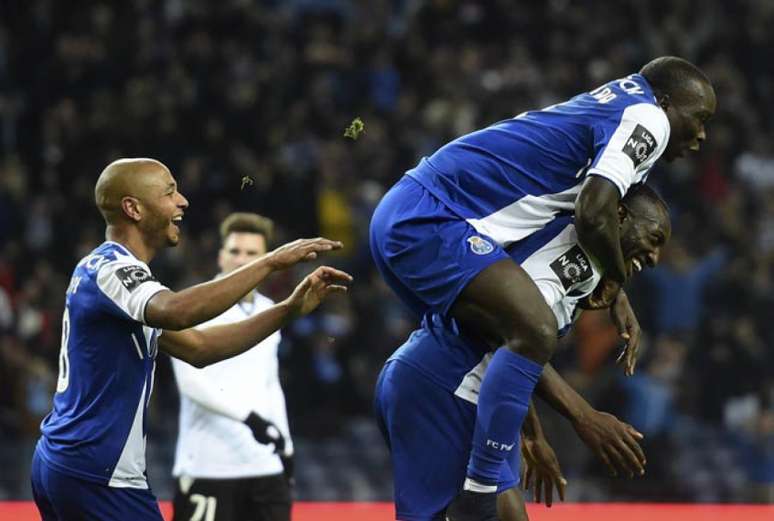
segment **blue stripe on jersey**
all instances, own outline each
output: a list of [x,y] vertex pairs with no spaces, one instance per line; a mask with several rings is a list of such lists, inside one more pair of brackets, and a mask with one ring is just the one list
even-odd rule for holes
[[[135,321],[102,292],[97,283],[97,274],[101,266],[129,253],[116,243],[104,243],[78,264],[73,273],[73,282],[67,292],[64,342],[67,354],[60,355],[60,364],[66,363],[66,387],[55,394],[52,412],[41,423],[42,436],[39,445],[41,455],[48,464],[59,471],[104,484],[109,482],[126,444],[138,407],[147,408],[155,359],[145,337],[143,324]],[[147,390],[145,401],[140,405],[143,387]],[[133,336],[138,342],[140,353],[134,343]]]
[[572,213],[568,212],[562,212],[552,221],[540,230],[525,238],[511,244],[506,251],[517,264],[521,264],[534,253],[547,244],[563,231],[566,227],[574,222],[574,217]]
[[[465,375],[480,363],[485,354],[490,350],[482,343],[462,335],[454,319],[445,319],[436,313],[423,317],[421,328],[413,332],[408,340],[392,354],[390,360],[400,360],[426,375],[430,380],[450,391],[456,390]],[[573,220],[572,214],[565,212],[543,228],[530,236],[515,243],[508,248],[507,252],[515,262],[520,264],[562,232]]]
[[[537,111],[528,112],[461,137],[445,145],[429,157],[422,159],[417,167],[406,172],[463,219],[481,219],[529,195],[538,196],[566,191],[582,182],[588,169],[598,158],[618,126],[624,110],[629,106],[644,103],[656,105],[651,88],[642,76],[636,74],[610,83],[590,93],[583,93],[566,102]],[[608,92],[607,97],[601,100],[601,95]]]

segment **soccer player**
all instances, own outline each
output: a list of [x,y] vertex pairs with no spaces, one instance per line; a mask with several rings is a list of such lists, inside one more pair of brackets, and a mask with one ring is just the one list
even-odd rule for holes
[[166,165],[151,159],[121,159],[106,166],[95,186],[95,201],[106,222],[106,241],[77,264],[67,290],[62,326],[62,344],[59,361],[60,369],[52,412],[42,421],[42,433],[33,457],[31,479],[34,499],[44,521],[81,521],[91,519],[158,521],[162,519],[157,503],[148,485],[145,470],[146,410],[152,390],[156,356],[159,349],[200,368],[239,354],[259,343],[296,317],[309,313],[329,294],[346,291],[349,274],[321,266],[301,282],[286,300],[241,322],[202,329],[192,328],[230,309],[268,275],[342,246],[336,242],[321,238],[291,242],[218,279],[177,292],[169,290],[155,279],[147,265],[160,249],[178,244],[180,230],[178,226],[188,205]]
[[[378,422],[390,448],[394,470],[397,519],[411,521],[427,521],[459,517],[460,511],[443,512],[464,482],[476,418],[476,409],[482,384],[493,356],[485,342],[463,335],[453,322],[437,314],[427,314],[419,330],[387,360],[377,384],[375,406]],[[601,279],[601,274],[580,246],[572,215],[557,218],[532,237],[513,243],[508,250],[510,257],[522,267],[534,282],[554,315],[561,334],[569,329],[580,307],[597,307],[592,293]],[[632,475],[643,472],[644,456],[637,442],[641,435],[630,426],[607,414],[595,410],[547,364],[536,392],[570,420],[582,440],[606,463]],[[626,263],[636,272],[647,266],[655,266],[671,233],[669,217],[665,204],[654,191],[644,184],[630,189],[619,205],[621,248]],[[564,483],[552,450],[545,440],[536,413],[531,409],[523,431],[532,470],[538,472],[536,497],[542,487],[550,506],[553,486],[563,498]],[[515,446],[507,450],[507,457],[498,470],[497,486],[498,520],[527,520],[522,498],[516,488],[519,466],[518,437]]]
[[624,263],[618,227],[618,204],[631,185],[644,181],[652,165],[663,154],[669,161],[695,149],[706,139],[705,124],[715,111],[716,101],[711,83],[700,69],[678,57],[662,57],[649,62],[640,71],[548,108],[524,113],[454,140],[420,162],[393,186],[374,211],[370,231],[371,252],[383,277],[404,302],[420,316],[429,312],[453,319],[465,334],[484,340],[490,348],[505,347],[496,351],[482,384],[478,402],[476,426],[464,489],[458,498],[473,515],[452,517],[451,521],[495,519],[497,481],[500,469],[521,428],[532,392],[556,346],[557,319],[524,269],[508,255],[505,248],[518,241],[531,239],[555,219],[574,214],[580,246],[604,276],[600,300],[614,303],[634,266]]
[[[195,519],[218,521],[289,521],[291,508],[292,447],[283,392],[279,380],[277,352],[281,334],[277,331],[252,349],[230,359],[199,369],[177,359],[171,360],[181,398],[180,425],[173,475],[178,478],[174,502],[174,519],[180,521]],[[228,216],[219,227],[222,243],[218,258],[221,277],[264,255],[273,233],[273,221],[252,213],[235,213]],[[199,327],[238,322],[270,308],[274,303],[255,289],[224,313]]]

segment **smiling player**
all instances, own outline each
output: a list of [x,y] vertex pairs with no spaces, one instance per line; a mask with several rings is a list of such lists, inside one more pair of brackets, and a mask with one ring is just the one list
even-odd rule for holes
[[304,279],[287,299],[243,321],[199,330],[191,328],[230,309],[268,275],[342,246],[324,238],[295,241],[266,254],[223,277],[174,293],[154,278],[147,264],[160,249],[178,244],[181,220],[188,205],[168,168],[158,161],[140,158],[115,160],[102,171],[95,188],[95,201],[106,223],[106,241],[77,264],[67,291],[63,318],[59,377],[52,411],[43,421],[32,464],[32,490],[43,521],[81,521],[87,519],[162,520],[159,508],[148,484],[145,469],[146,413],[152,389],[156,357],[159,349],[200,368],[244,352],[295,318],[314,310],[328,294],[346,291],[349,274],[323,266]]

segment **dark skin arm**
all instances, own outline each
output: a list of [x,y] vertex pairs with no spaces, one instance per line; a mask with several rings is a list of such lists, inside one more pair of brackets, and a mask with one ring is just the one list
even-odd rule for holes
[[624,283],[627,277],[627,273],[624,258],[620,245],[620,235],[618,209],[620,198],[620,193],[613,183],[599,176],[588,176],[576,201],[575,214],[575,224],[580,244],[598,263],[606,278],[620,285]]
[[617,475],[619,470],[631,477],[644,474],[645,456],[637,441],[644,437],[630,425],[619,420],[613,415],[596,410],[567,383],[555,370],[551,365],[547,363],[535,392],[552,407],[570,421],[581,439],[606,465],[613,476]]
[[537,502],[545,501],[546,506],[551,507],[553,503],[553,488],[557,490],[560,499],[564,502],[564,495],[567,482],[563,476],[557,457],[545,437],[533,402],[530,402],[529,409],[522,428],[522,444],[521,448],[523,463],[521,467],[521,484],[525,491],[531,486],[534,478],[534,497]]
[[265,278],[274,271],[285,269],[299,262],[316,259],[319,254],[342,247],[340,242],[318,238],[316,239],[301,239],[285,245],[218,279],[193,286],[179,292],[169,291],[159,292],[150,299],[146,307],[145,316],[147,325],[173,331],[178,331],[192,327],[215,317],[227,310],[253,289]]

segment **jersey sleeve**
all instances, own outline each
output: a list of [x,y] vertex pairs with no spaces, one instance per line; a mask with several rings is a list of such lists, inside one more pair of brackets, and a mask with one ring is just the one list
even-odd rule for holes
[[647,172],[664,151],[669,138],[670,128],[665,113],[657,106],[647,103],[638,103],[624,108],[619,121],[603,120],[594,127],[594,143],[595,157],[587,174],[605,177],[616,186],[623,197],[630,186],[643,181]]
[[235,397],[226,395],[213,381],[206,373],[206,368],[196,368],[183,361],[172,358],[172,366],[180,393],[205,408],[216,414],[230,418],[236,421],[244,421],[251,411],[246,401],[235,399]]
[[[102,294],[119,309],[133,320],[145,324],[145,309],[148,302],[154,295],[168,288],[156,280],[146,266],[136,261],[128,260],[117,260],[108,263],[101,267],[96,276],[97,285]],[[110,306],[111,310],[116,309]]]

